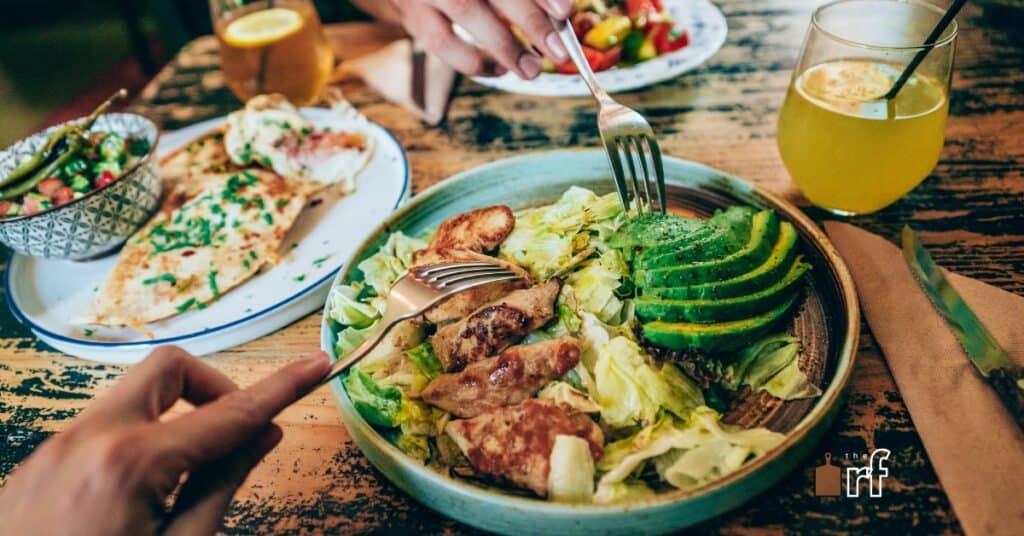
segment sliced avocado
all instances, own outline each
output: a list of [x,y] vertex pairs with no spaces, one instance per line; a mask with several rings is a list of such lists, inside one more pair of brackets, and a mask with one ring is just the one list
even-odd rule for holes
[[736,206],[716,213],[711,219],[705,221],[702,231],[679,239],[648,246],[637,258],[635,269],[650,269],[677,265],[683,262],[697,262],[726,256],[740,248],[748,241],[754,213],[753,208]]
[[777,283],[756,293],[725,299],[667,300],[649,296],[641,296],[634,300],[637,316],[642,320],[658,320],[672,322],[685,322],[706,323],[736,320],[761,314],[789,298],[804,284],[803,276],[811,267],[805,263],[794,263],[788,273]]
[[613,247],[622,249],[629,248],[644,248],[668,241],[673,241],[689,237],[696,232],[705,232],[708,221],[695,218],[687,218],[672,214],[653,213],[640,215],[627,221],[619,230],[608,239],[608,244]]
[[690,349],[713,352],[732,351],[743,347],[750,343],[753,338],[759,337],[769,331],[783,318],[797,300],[797,296],[793,295],[772,309],[757,316],[733,321],[707,324],[685,323],[677,323],[657,321],[647,323],[642,326],[644,337],[655,345],[674,350],[686,350]]
[[685,286],[729,279],[750,271],[767,260],[777,240],[779,232],[779,222],[774,212],[766,210],[754,215],[749,239],[744,247],[730,255],[712,260],[690,263],[679,266],[642,270],[637,271],[635,278],[638,286],[645,287]]
[[673,287],[648,287],[643,289],[643,295],[658,298],[676,300],[716,300],[736,297],[754,293],[778,282],[791,269],[795,262],[799,262],[797,255],[798,249],[797,244],[799,236],[794,227],[788,222],[781,222],[779,238],[766,261],[751,271],[731,279],[689,286]]

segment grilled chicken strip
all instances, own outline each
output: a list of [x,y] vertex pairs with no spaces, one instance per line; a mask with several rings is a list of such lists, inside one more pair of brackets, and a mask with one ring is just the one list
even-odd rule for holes
[[422,259],[432,251],[465,250],[481,253],[496,249],[512,230],[515,224],[515,218],[511,209],[503,204],[479,209],[453,216],[442,222],[427,248],[416,253],[414,260],[414,264],[426,264]]
[[421,393],[422,399],[459,417],[469,418],[499,407],[517,404],[531,397],[547,383],[564,375],[579,363],[580,343],[571,336],[527,345],[511,346],[497,357],[478,361],[469,365],[461,372],[440,375],[432,380]]
[[496,249],[512,230],[515,224],[515,217],[509,207],[500,205],[478,209],[451,217],[442,222],[427,248],[415,253],[413,265],[418,266],[448,262],[480,261],[496,263],[512,270],[523,277],[522,281],[502,282],[476,288],[459,294],[431,309],[424,316],[430,323],[439,324],[463,318],[484,304],[497,299],[516,289],[527,288],[532,284],[526,271],[515,265],[488,256],[483,253]]
[[475,469],[481,473],[506,479],[543,497],[547,495],[548,478],[550,470],[550,456],[557,435],[575,435],[588,441],[592,458],[597,461],[603,454],[603,432],[587,415],[553,401],[530,398],[517,405],[494,409],[473,418],[450,421],[444,428]]
[[449,262],[490,262],[506,268],[522,278],[518,280],[500,282],[475,288],[459,293],[427,311],[424,316],[429,323],[442,324],[463,318],[487,303],[499,299],[515,290],[530,287],[532,283],[528,272],[517,265],[477,252],[461,249],[450,249],[448,250],[423,250],[420,255],[421,265]]
[[528,333],[542,326],[552,318],[554,313],[554,303],[561,288],[561,280],[553,279],[541,285],[532,288],[513,291],[503,298],[490,302],[458,322],[442,327],[431,338],[432,345],[446,372],[459,372],[469,364],[495,355]]

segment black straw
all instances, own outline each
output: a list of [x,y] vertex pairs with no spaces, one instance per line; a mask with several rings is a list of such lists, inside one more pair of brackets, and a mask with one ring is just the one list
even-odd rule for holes
[[933,48],[932,46],[945,31],[948,26],[966,2],[966,0],[955,0],[926,39],[924,45],[926,47],[919,51],[905,69],[890,90],[885,96],[885,99],[890,100],[894,99],[918,66]]

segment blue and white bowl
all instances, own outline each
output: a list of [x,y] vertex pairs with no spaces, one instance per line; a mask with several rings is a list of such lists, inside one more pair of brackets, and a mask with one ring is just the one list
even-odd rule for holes
[[[54,259],[83,260],[94,258],[113,251],[145,223],[159,206],[162,185],[158,172],[155,151],[159,135],[157,127],[149,120],[139,115],[126,113],[112,113],[99,116],[91,131],[112,131],[124,137],[146,138],[150,143],[150,151],[112,183],[89,192],[80,198],[43,212],[0,220],[0,241],[18,253]],[[15,169],[19,163],[42,148],[50,133],[63,125],[57,125],[26,138],[0,152],[0,177],[4,177]]]

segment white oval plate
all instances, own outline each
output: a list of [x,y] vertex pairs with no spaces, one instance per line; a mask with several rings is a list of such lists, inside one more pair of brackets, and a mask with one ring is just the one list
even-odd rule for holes
[[[68,321],[88,307],[98,287],[114,267],[116,254],[89,262],[60,261],[14,254],[9,261],[5,281],[7,303],[16,318],[28,327],[44,342],[58,350],[80,358],[117,363],[132,363],[143,359],[154,346],[174,343],[199,356],[257,339],[322,308],[334,276],[367,235],[410,196],[409,168],[405,153],[395,138],[379,125],[370,124],[377,142],[374,154],[366,168],[356,177],[356,191],[337,200],[321,193],[321,203],[306,207],[283,242],[280,251],[280,262],[203,308],[147,325],[154,335],[153,339],[128,328],[93,328],[90,332]],[[162,135],[158,151],[160,158],[225,122],[222,116]],[[328,126],[332,116],[327,109],[303,108],[301,113],[317,125]]]
[[[622,92],[641,88],[676,77],[699,66],[715,54],[725,42],[727,31],[726,20],[721,11],[708,0],[665,0],[663,4],[674,20],[688,31],[690,38],[688,46],[674,52],[656,57],[629,67],[612,69],[596,73],[597,80],[608,93]],[[535,80],[523,80],[511,72],[499,77],[474,77],[473,80],[482,85],[516,93],[543,96],[589,96],[590,92],[580,76],[555,73],[541,73]]]

